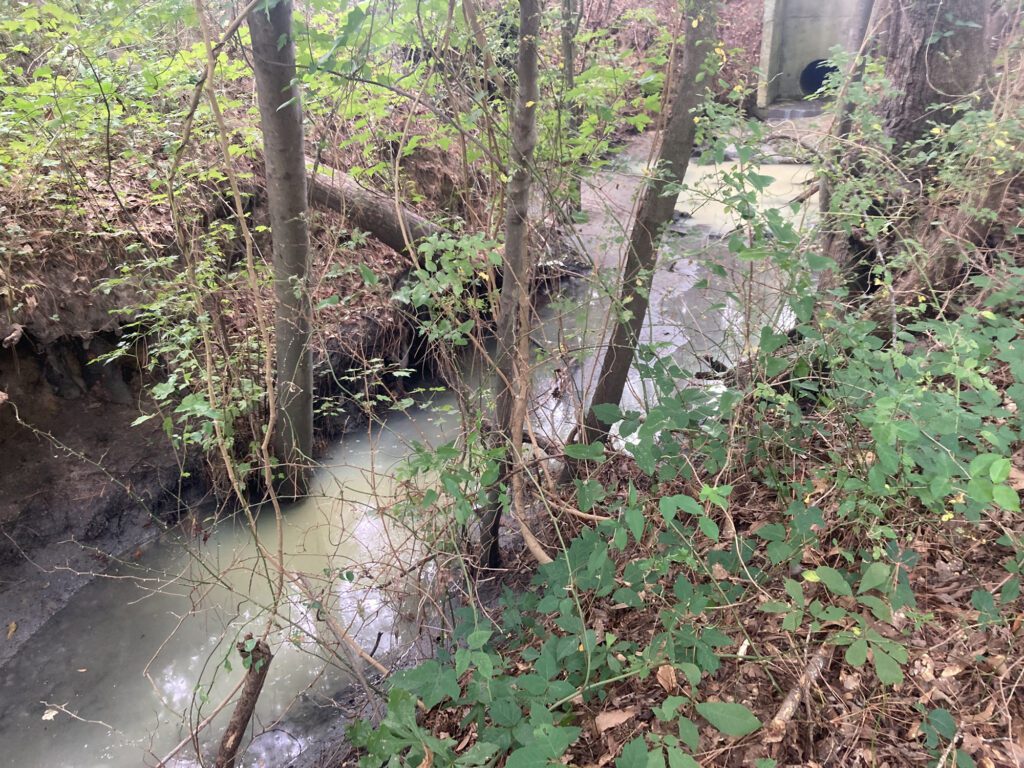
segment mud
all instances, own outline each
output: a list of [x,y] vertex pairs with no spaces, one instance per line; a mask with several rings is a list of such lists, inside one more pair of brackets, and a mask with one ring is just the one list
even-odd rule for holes
[[138,374],[121,366],[101,366],[90,362],[109,349],[109,339],[99,336],[89,342],[64,340],[35,351],[26,340],[13,349],[0,350],[0,388],[9,398],[0,408],[0,611],[5,639],[0,641],[0,665],[10,658],[43,622],[58,609],[97,571],[105,570],[110,559],[139,546],[189,506],[203,502],[203,477],[198,462],[177,456],[156,421],[131,427],[139,413],[140,381]]

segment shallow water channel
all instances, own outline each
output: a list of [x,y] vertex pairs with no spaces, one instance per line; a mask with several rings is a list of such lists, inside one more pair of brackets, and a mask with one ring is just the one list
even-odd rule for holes
[[[198,562],[183,549],[181,537],[166,536],[86,586],[0,672],[0,764],[21,767],[78,768],[158,765],[233,688],[243,672],[234,643],[247,631],[261,633],[270,587],[254,556],[252,535],[242,519],[224,521],[206,542],[187,540],[204,555]],[[333,604],[347,630],[377,656],[402,653],[417,631],[377,594],[360,587],[388,553],[413,550],[401,529],[386,524],[374,511],[395,497],[394,467],[409,455],[412,442],[438,443],[458,426],[449,395],[440,395],[365,432],[346,435],[325,459],[310,500],[286,508],[284,525],[287,568],[315,575],[331,569],[352,575],[332,580]],[[697,192],[681,195],[678,208],[687,213],[666,241],[654,281],[644,342],[664,342],[666,351],[688,370],[707,369],[706,356],[733,363],[748,348],[752,330],[782,313],[780,278],[766,264],[734,263],[716,238],[736,226],[729,213]],[[595,279],[578,281],[546,308],[533,341],[555,360],[540,367],[533,407],[539,430],[564,434],[594,376],[598,358],[593,353],[608,325],[610,304],[599,279],[618,270],[624,235],[650,147],[649,138],[633,142],[621,163],[596,177],[583,191],[587,221],[578,230],[580,241],[595,261]],[[336,720],[351,680],[331,658],[317,658],[317,635],[327,630],[310,603],[293,589],[285,614],[291,621],[271,635],[274,657],[251,732],[258,735],[239,765],[281,766],[322,737],[326,720]],[[782,207],[802,191],[810,172],[802,165],[763,166],[760,172],[777,178],[760,201],[767,207]],[[627,394],[628,406],[643,406],[651,396],[635,371]],[[267,509],[259,520],[262,538],[272,546],[276,539],[274,515]],[[230,707],[206,728],[205,749],[220,738]],[[165,765],[180,767],[197,765],[191,744]],[[713,177],[715,167],[693,166],[687,182]],[[714,277],[706,259],[725,264]]]
[[[194,559],[185,551],[181,535],[168,535],[81,589],[66,608],[57,613],[0,673],[0,765],[59,768],[156,765],[189,733],[184,723],[200,721],[233,689],[243,670],[234,644],[246,631],[261,632],[271,589],[254,553],[252,534],[242,519],[223,521],[206,543],[187,540],[202,556]],[[283,524],[287,569],[320,575],[326,567],[353,574],[333,580],[334,602],[349,632],[381,655],[410,641],[415,633],[378,594],[359,588],[384,553],[405,548],[402,529],[386,526],[373,510],[394,500],[393,468],[409,454],[412,442],[435,443],[455,428],[456,418],[448,412],[451,396],[440,396],[367,432],[348,435],[323,461],[310,499],[286,508]],[[351,680],[332,659],[317,659],[316,639],[326,629],[305,598],[292,588],[284,614],[291,622],[271,637],[274,656],[258,707],[255,733],[266,732],[250,747],[241,766],[280,766],[320,734],[323,718],[338,715],[333,705]],[[267,507],[258,518],[261,539],[273,547],[277,537],[273,512]],[[207,727],[208,739],[219,739],[231,708]],[[181,756],[167,766],[199,765]]]

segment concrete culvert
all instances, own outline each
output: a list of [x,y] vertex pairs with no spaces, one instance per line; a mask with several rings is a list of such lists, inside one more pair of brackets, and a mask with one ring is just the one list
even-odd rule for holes
[[837,71],[837,68],[829,64],[826,60],[821,59],[817,59],[810,62],[801,72],[799,80],[800,87],[805,95],[812,95],[820,91],[829,75]]

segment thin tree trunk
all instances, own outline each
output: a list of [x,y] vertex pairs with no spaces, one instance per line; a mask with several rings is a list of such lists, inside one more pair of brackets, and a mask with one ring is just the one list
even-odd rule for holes
[[307,197],[301,101],[296,79],[295,53],[291,27],[293,0],[278,0],[270,9],[255,9],[248,15],[266,166],[267,189],[273,248],[273,277],[276,300],[276,323],[277,409],[274,434],[276,458],[281,462],[285,475],[279,492],[287,496],[304,496],[308,484],[313,428],[313,387],[310,343],[311,311],[307,279],[309,259],[309,240],[306,216]]
[[250,651],[247,651],[243,642],[237,643],[237,649],[244,659],[248,659],[247,672],[242,692],[224,734],[215,763],[215,768],[234,768],[237,755],[242,739],[249,724],[267,675],[272,656],[270,649],[265,641],[259,639]]
[[[562,140],[563,144],[574,139],[579,129],[580,120],[576,103],[571,94],[575,87],[576,47],[575,42],[578,26],[576,7],[577,1],[582,6],[583,0],[562,0],[561,37],[561,50],[563,61],[563,107],[566,121]],[[566,211],[570,216],[580,210],[581,198],[581,185],[577,170],[570,161],[569,168],[570,177],[567,190]]]
[[622,396],[648,310],[648,298],[662,232],[671,219],[677,197],[674,188],[684,179],[694,144],[695,126],[692,112],[699,103],[703,86],[698,79],[706,54],[704,43],[714,36],[716,27],[713,15],[716,5],[713,0],[698,0],[690,4],[692,23],[686,25],[686,37],[683,47],[682,66],[668,121],[662,137],[655,175],[641,193],[641,199],[627,248],[619,307],[630,314],[617,318],[580,436],[583,442],[603,441],[607,436],[592,407],[601,404],[618,404]]
[[[531,259],[528,244],[528,215],[533,153],[536,142],[536,111],[539,100],[537,61],[537,44],[540,28],[539,0],[520,0],[519,46],[517,70],[518,89],[513,126],[512,159],[513,173],[508,187],[503,278],[498,310],[498,345],[496,359],[496,435],[506,443],[506,454],[498,482],[508,484],[516,468],[518,455],[522,448],[524,409],[516,406],[525,402],[529,380],[526,344],[528,340]],[[501,518],[501,503],[496,487],[491,492],[482,527],[481,546],[486,566],[493,567],[500,565],[499,534]],[[521,513],[516,516],[522,528]]]

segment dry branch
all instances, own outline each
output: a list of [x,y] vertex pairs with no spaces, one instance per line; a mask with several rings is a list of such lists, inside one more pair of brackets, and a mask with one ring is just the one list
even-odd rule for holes
[[267,675],[272,655],[268,644],[263,640],[258,640],[250,651],[246,651],[246,645],[243,641],[236,645],[244,659],[248,659],[248,669],[243,689],[224,734],[215,763],[215,768],[234,768],[237,754],[244,733],[248,726]]
[[790,690],[766,730],[765,740],[769,742],[778,742],[783,738],[788,724],[793,717],[805,692],[817,681],[830,657],[832,650],[832,646],[823,643],[817,650],[807,665],[804,671]]

